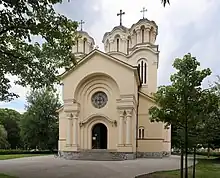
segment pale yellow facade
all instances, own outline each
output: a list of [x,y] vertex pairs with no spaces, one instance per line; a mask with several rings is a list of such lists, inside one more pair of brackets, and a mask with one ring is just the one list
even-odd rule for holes
[[94,44],[94,40],[85,32],[79,32],[81,38],[73,48],[73,52],[77,56],[78,64],[74,68],[62,75],[63,89],[63,99],[64,103],[63,107],[59,109],[59,150],[65,153],[78,152],[86,150],[99,149],[111,150],[113,152],[117,152],[136,155],[136,157],[161,156],[169,154],[171,150],[171,136],[170,129],[165,129],[163,123],[150,123],[148,109],[155,104],[151,94],[157,91],[157,71],[159,63],[159,56],[158,45],[154,45],[157,34],[157,25],[152,21],[143,18],[130,28],[122,26],[114,27],[112,31],[105,34],[103,40],[105,53],[93,48]]

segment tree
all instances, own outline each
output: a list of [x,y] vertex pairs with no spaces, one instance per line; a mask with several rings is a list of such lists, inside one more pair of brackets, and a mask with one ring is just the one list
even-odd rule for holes
[[170,0],[161,0],[161,2],[164,6],[164,7],[168,4],[170,4]]
[[21,121],[21,134],[25,145],[30,148],[35,148],[37,147],[41,149],[52,149],[57,148],[58,134],[58,114],[56,111],[60,106],[58,96],[55,95],[51,90],[47,89],[41,89],[39,90],[35,90],[31,91],[31,92],[27,98],[28,105],[27,106],[27,111],[24,115],[24,117]]
[[[195,119],[199,113],[198,106],[200,104],[199,100],[202,91],[201,86],[202,81],[211,73],[210,69],[205,69],[201,70],[201,71],[197,69],[200,64],[195,57],[192,57],[190,53],[185,55],[182,59],[178,58],[174,60],[173,67],[178,71],[170,77],[170,79],[172,84],[168,86],[161,86],[158,90],[155,95],[155,100],[159,107],[155,106],[150,108],[149,112],[151,116],[151,120],[161,122],[167,123],[167,125],[174,125],[179,128],[184,132],[184,140],[183,140],[185,151],[185,178],[188,178],[188,166],[187,162],[189,142],[189,132],[195,127],[195,123],[197,123]],[[182,170],[181,173],[182,176]]]
[[5,130],[3,125],[0,125],[0,149],[5,149],[9,147],[9,144],[7,140],[7,131]]
[[[0,101],[9,101],[15,97],[19,97],[16,93],[10,92],[10,87],[11,89],[9,74],[18,78],[14,83],[24,86],[30,85],[31,87],[35,88],[47,86],[53,86],[53,83],[59,82],[58,70],[65,67],[67,69],[75,64],[74,57],[72,53],[72,46],[74,42],[77,23],[72,21],[66,17],[55,12],[53,5],[62,2],[62,0],[16,0],[12,1],[6,0],[1,0],[0,3],[0,68]],[[38,37],[41,39],[37,42],[34,42],[34,37]],[[42,44],[39,44],[41,40]]]
[[203,114],[203,118],[201,127],[201,131],[202,141],[203,147],[208,148],[208,155],[209,157],[210,148],[214,149],[219,148],[220,148],[220,142],[219,144],[220,138],[219,134],[220,130],[220,87],[219,89],[220,84],[217,82],[214,83],[216,84],[209,89],[211,90],[207,90],[206,93],[206,97],[204,98],[207,108],[201,112]]
[[19,122],[20,124],[21,115],[20,113],[14,110],[10,109],[0,109],[0,124],[1,122],[3,126],[7,133],[7,140],[10,145],[10,148],[15,149],[16,147],[20,147],[21,145],[20,146],[21,141],[20,136],[20,129]]

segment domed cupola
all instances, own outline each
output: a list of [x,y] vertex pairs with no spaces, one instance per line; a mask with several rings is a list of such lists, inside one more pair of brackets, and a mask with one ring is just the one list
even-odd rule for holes
[[73,52],[77,59],[81,58],[82,57],[91,52],[94,48],[95,43],[93,38],[86,32],[81,30],[77,32],[77,36],[76,38],[75,45],[73,47]]
[[125,27],[121,25],[122,26],[118,26],[114,27],[112,31],[111,32],[107,32],[105,33],[103,38],[104,48],[105,52],[109,53],[110,52],[116,52],[127,53],[127,43],[128,29]]
[[144,19],[140,19],[137,23],[133,24],[129,31],[130,31],[132,44],[131,48],[137,45],[146,44],[146,43],[155,44],[156,39],[158,32],[158,27],[154,21],[151,21],[146,18],[142,18]]

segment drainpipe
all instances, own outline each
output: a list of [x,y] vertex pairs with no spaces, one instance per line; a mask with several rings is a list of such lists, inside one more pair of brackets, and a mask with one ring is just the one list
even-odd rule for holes
[[138,86],[137,100],[137,104],[136,117],[136,159],[138,154],[137,152],[138,144],[138,119],[139,121],[138,115],[139,101],[139,91],[141,87],[141,85]]

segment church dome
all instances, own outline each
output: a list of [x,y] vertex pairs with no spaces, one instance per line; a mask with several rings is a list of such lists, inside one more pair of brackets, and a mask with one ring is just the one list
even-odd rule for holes
[[105,33],[102,41],[104,45],[105,52],[110,53],[120,53],[129,54],[132,50],[138,46],[148,45],[154,45],[155,43],[158,32],[158,27],[154,21],[151,21],[146,18],[142,18],[144,19],[141,19],[136,23],[131,26],[131,28],[128,28],[121,25],[119,26],[114,27],[112,31],[111,32],[107,32]]
[[155,43],[158,32],[158,27],[154,21],[151,21],[146,18],[142,18],[144,19],[141,19],[136,23],[132,25],[129,31],[131,36],[132,43],[132,47],[138,44],[144,44],[148,43],[153,44]]
[[126,53],[127,47],[126,48],[127,41],[127,37],[129,33],[128,30],[129,32],[128,28],[125,27],[121,25],[119,26],[114,27],[112,31],[111,32],[107,32],[105,33],[102,41],[104,44],[105,53],[106,52],[119,52]]
[[77,34],[76,40],[72,50],[73,50],[73,52],[77,59],[78,58],[79,58],[91,52],[94,48],[95,43],[94,40],[87,32],[83,31],[78,31]]

